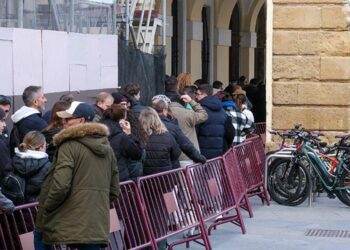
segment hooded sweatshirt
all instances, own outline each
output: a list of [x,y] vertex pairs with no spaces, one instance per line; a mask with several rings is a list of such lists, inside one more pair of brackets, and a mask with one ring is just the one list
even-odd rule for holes
[[[23,106],[21,108],[14,113],[11,117],[12,120],[14,124],[18,126],[19,137],[20,141],[22,141],[26,133],[30,131],[41,131],[47,127],[48,125],[45,120],[41,118],[41,112],[36,109],[31,107]],[[12,147],[15,145],[11,145]]]

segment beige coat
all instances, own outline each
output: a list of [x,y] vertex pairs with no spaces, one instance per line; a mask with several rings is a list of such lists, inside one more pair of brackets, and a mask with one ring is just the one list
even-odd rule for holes
[[[196,149],[200,150],[199,147],[195,126],[207,120],[208,118],[207,112],[202,108],[200,104],[192,100],[190,103],[193,109],[193,110],[186,109],[180,104],[176,102],[171,102],[170,107],[173,114],[178,121],[179,126],[182,131],[190,140],[193,144]],[[183,152],[178,159],[181,161],[189,159]]]

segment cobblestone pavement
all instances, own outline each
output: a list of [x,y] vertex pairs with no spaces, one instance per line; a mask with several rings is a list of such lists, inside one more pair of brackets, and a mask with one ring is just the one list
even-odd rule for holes
[[[322,194],[319,198],[318,196],[310,209],[307,202],[297,207],[289,207],[279,205],[273,202],[270,206],[262,206],[259,199],[252,199],[254,218],[250,219],[247,213],[243,212],[247,231],[247,235],[242,235],[240,229],[232,224],[225,224],[220,226],[210,237],[213,249],[221,250],[242,249],[246,250],[265,249],[273,250],[306,249],[334,249],[338,250],[345,249],[350,249],[350,238],[324,237],[319,237],[305,236],[306,230],[311,229],[340,230],[346,230],[350,232],[350,207],[345,206],[338,199],[329,199],[326,195]],[[204,248],[192,242],[189,249],[204,249]],[[186,249],[184,244],[174,249]]]

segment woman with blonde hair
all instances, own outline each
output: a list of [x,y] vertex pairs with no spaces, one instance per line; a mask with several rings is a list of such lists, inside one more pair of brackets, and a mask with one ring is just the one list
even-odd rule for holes
[[15,148],[15,155],[12,161],[12,172],[5,178],[2,186],[4,194],[11,193],[16,193],[16,190],[10,190],[18,187],[11,186],[13,178],[10,176],[14,176],[20,184],[22,195],[18,200],[12,200],[16,205],[33,202],[38,200],[42,184],[51,166],[51,164],[46,153],[46,142],[45,137],[40,131],[29,131],[24,137],[23,141],[18,148]]
[[161,172],[170,170],[174,168],[173,166],[178,166],[178,164],[174,164],[173,162],[177,161],[181,153],[179,146],[176,142],[172,135],[168,132],[166,128],[160,119],[157,113],[153,108],[147,107],[141,113],[139,118],[141,125],[146,133],[148,137],[146,141],[146,154],[143,171],[143,175],[148,175],[155,174]]
[[190,86],[193,85],[192,82],[192,78],[190,73],[181,73],[177,76],[178,86],[178,91],[180,94],[184,94],[184,89],[186,86]]

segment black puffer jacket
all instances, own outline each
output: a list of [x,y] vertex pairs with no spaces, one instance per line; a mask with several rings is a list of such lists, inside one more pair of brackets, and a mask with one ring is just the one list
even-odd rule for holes
[[197,126],[197,132],[198,140],[201,152],[208,160],[215,157],[222,156],[226,150],[232,143],[234,135],[234,130],[231,119],[222,108],[221,102],[217,96],[207,96],[202,99],[199,102],[206,111],[208,115],[208,119],[204,122],[198,125]]
[[100,122],[104,124],[109,128],[110,134],[108,138],[117,160],[117,164],[119,172],[119,178],[120,182],[130,180],[136,180],[137,177],[142,176],[142,172],[143,168],[141,158],[142,158],[143,150],[141,147],[139,142],[131,135],[126,135],[123,131],[119,124],[111,120],[106,119],[102,119]]
[[3,178],[11,171],[11,166],[9,170],[8,167],[11,161],[9,144],[8,137],[5,137],[7,136],[3,134],[1,135],[0,136],[0,185],[1,183]]
[[51,164],[46,153],[43,152],[27,150],[26,152],[17,152],[12,161],[13,172],[25,180],[25,203],[33,202],[38,200],[41,189],[42,184],[47,174],[51,167]]
[[152,134],[148,139],[146,147],[146,157],[144,165],[143,174],[145,175],[149,175],[170,170],[179,166],[178,164],[173,165],[173,162],[178,160],[181,153],[181,151],[178,145],[173,137],[169,132],[165,132],[165,133],[157,135],[158,134]]
[[182,151],[184,153],[192,160],[197,163],[198,162],[205,163],[206,159],[204,155],[201,155],[199,151],[195,148],[191,141],[187,138],[179,127],[176,120],[171,120],[168,118],[162,115],[160,115],[160,117],[162,121],[177,143]]

